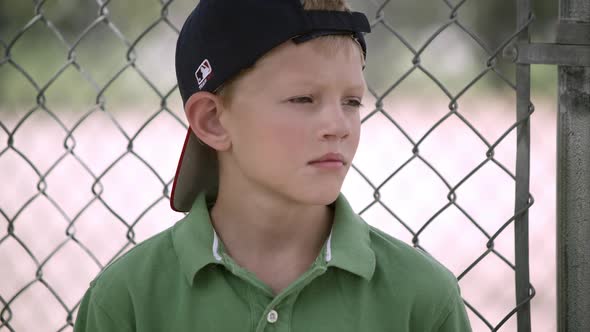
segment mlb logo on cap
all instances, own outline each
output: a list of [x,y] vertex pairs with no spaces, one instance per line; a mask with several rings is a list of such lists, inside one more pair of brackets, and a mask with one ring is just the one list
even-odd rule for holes
[[212,69],[210,64],[208,60],[206,59],[205,59],[198,68],[195,73],[195,76],[200,89],[205,85],[208,79],[211,75],[212,73]]

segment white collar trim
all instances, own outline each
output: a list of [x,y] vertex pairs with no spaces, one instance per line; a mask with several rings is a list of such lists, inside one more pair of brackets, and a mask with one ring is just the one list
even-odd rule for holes
[[214,235],[213,241],[212,252],[214,257],[217,261],[221,261],[222,259],[222,258],[219,253],[219,239],[217,234],[214,230],[213,232],[213,236]]
[[332,232],[333,231],[331,231],[329,236],[327,240],[325,259],[326,262],[330,262],[332,258],[331,242]]
[[[223,259],[222,258],[219,253],[219,238],[217,234],[214,229],[213,234],[213,238],[212,253],[214,257],[217,261],[221,261]],[[326,262],[330,262],[332,258],[332,252],[331,243],[332,231],[331,231],[327,240],[326,249],[325,260]]]

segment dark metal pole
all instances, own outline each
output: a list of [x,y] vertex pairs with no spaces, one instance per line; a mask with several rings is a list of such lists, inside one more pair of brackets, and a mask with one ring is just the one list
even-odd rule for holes
[[[558,331],[579,332],[590,332],[590,67],[559,66],[558,71],[559,92],[557,148],[557,291]],[[590,21],[590,0],[560,0],[559,24],[567,28],[558,30],[558,43],[569,44],[590,45],[590,34],[588,29]]]
[[[515,265],[516,303],[522,305],[517,312],[517,331],[522,332],[530,332],[531,328],[529,284],[530,286],[529,265],[528,209],[529,201],[530,159],[530,85],[530,64],[516,64],[517,105],[517,121],[524,120],[517,128],[517,148],[516,165],[515,212],[517,216],[515,220]],[[527,24],[532,14],[530,0],[518,0],[517,5],[517,28],[519,29]],[[527,26],[517,37],[518,43],[530,43],[530,33]]]

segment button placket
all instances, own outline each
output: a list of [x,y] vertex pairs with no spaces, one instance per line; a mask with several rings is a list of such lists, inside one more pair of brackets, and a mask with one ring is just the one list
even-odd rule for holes
[[[275,297],[268,305],[265,310],[266,314],[260,317],[255,332],[261,332],[266,331],[265,325],[270,329],[268,331],[273,331],[278,328],[287,328],[290,323],[291,316],[289,312],[291,311],[298,293],[308,284],[320,275],[324,273],[327,269],[325,265],[321,265],[313,264],[312,268],[305,273],[285,290]],[[279,312],[275,309],[279,307],[283,308],[280,310],[287,310],[286,315],[282,315],[281,322],[277,323],[279,316]]]

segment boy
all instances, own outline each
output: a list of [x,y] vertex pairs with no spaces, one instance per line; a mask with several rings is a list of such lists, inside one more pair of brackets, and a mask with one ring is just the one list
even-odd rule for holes
[[360,130],[359,108],[365,89],[363,74],[366,48],[362,33],[371,31],[365,15],[350,12],[342,0],[201,0],[182,28],[176,49],[176,68],[179,87],[190,126],[173,187],[171,206],[178,211],[190,211],[188,215],[169,229],[141,243],[104,270],[87,291],[80,306],[75,331],[437,331],[471,331],[455,277],[433,259],[370,226],[354,213],[340,189],[358,145]]

